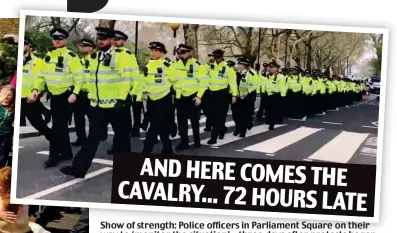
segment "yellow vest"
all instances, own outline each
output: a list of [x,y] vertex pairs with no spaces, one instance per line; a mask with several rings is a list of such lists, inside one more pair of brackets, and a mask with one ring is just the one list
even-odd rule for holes
[[129,65],[128,56],[120,50],[112,48],[106,56],[101,57],[102,51],[97,51],[95,58],[91,60],[90,73],[87,82],[89,95],[88,96],[93,107],[98,106],[102,108],[113,108],[117,102],[126,100],[129,92],[132,86],[131,78],[131,73],[129,70]]
[[294,75],[292,76],[288,76],[287,78],[287,82],[288,88],[294,92],[294,93],[302,91],[302,84],[301,79],[298,75]]
[[44,83],[47,84],[48,90],[54,95],[59,95],[65,93],[68,89],[69,91],[73,85],[74,87],[73,93],[78,94],[81,88],[85,81],[83,70],[79,59],[77,55],[67,48],[63,47],[64,48],[58,48],[50,51],[44,59],[45,63],[42,68],[40,74],[35,82],[34,89],[39,90],[44,86]]
[[236,79],[236,73],[233,68],[228,67],[226,62],[224,61],[223,61],[219,63],[215,63],[210,65],[209,76],[209,83],[208,83],[210,91],[216,91],[225,89],[229,87],[231,92],[233,96],[237,96],[238,94]]
[[239,85],[239,96],[242,97],[245,92],[251,93],[257,90],[259,82],[259,78],[257,73],[252,69],[248,70],[247,70],[241,79]]
[[[22,91],[21,96],[22,98],[26,98],[30,96],[35,85],[36,80],[41,71],[41,70],[44,65],[44,61],[41,59],[37,57],[32,54],[31,54],[25,59],[27,59],[25,63],[23,64],[22,81]],[[44,90],[44,85],[42,86],[35,88],[40,92]],[[39,83],[43,84],[45,83],[41,82]]]

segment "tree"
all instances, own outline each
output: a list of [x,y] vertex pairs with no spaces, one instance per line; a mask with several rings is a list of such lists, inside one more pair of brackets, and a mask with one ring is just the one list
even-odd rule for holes
[[193,55],[193,57],[198,58],[198,52],[199,54],[198,47],[198,30],[200,26],[201,25],[195,24],[183,24],[183,28],[184,34],[185,44],[190,46],[194,49],[192,53]]
[[108,28],[113,29],[115,28],[116,20],[108,20],[100,19],[99,22],[98,27],[104,27]]
[[379,76],[381,74],[382,56],[383,35],[384,34],[370,34],[370,37],[372,41],[373,46],[375,50],[375,54],[376,56],[372,59],[370,63],[374,71],[374,74]]

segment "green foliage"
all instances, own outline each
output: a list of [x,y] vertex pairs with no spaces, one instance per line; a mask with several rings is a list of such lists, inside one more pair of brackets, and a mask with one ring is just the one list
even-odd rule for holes
[[14,43],[8,39],[1,39],[0,42],[0,80],[1,84],[6,84],[10,83],[11,80],[17,69],[17,64],[18,48],[17,44]]
[[[149,60],[150,58],[150,52],[148,48],[147,49],[147,44],[143,43],[139,43],[138,46],[138,50],[137,61],[140,69],[142,70],[143,68]],[[127,43],[125,47],[129,48],[131,51],[131,52],[135,53],[135,43]]]
[[26,37],[29,37],[33,42],[36,50],[34,54],[39,57],[42,58],[44,58],[48,50],[52,45],[52,40],[48,32],[38,31],[27,30],[25,33]]

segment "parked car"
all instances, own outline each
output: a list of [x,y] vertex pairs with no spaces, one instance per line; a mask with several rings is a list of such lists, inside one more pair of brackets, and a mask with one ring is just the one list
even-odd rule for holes
[[380,90],[381,78],[377,76],[374,76],[369,78],[368,83],[369,90],[371,94],[380,94]]

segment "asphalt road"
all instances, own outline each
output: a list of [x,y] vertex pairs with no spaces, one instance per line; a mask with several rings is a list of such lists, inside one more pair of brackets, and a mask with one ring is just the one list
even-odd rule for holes
[[[330,111],[325,115],[319,115],[306,121],[300,121],[285,119],[282,125],[278,125],[274,131],[268,131],[268,126],[261,121],[256,121],[254,126],[247,134],[246,138],[233,137],[234,123],[230,114],[226,123],[228,130],[224,140],[218,140],[218,144],[211,146],[205,145],[210,135],[203,131],[205,119],[201,119],[201,136],[203,147],[189,150],[188,154],[197,155],[254,158],[259,159],[321,161],[340,163],[371,164],[376,164],[376,158],[379,106],[374,96],[346,108],[341,108],[337,111]],[[44,169],[43,164],[48,157],[48,144],[44,137],[35,137],[20,139],[20,146],[18,159],[17,198],[110,203],[111,196],[112,166],[112,157],[105,152],[111,147],[113,138],[111,130],[108,139],[100,144],[95,160],[85,179],[77,179],[65,176],[59,171],[59,167],[66,165],[72,162],[66,162],[54,168]],[[144,133],[138,138],[132,139],[132,150],[139,153],[143,146]],[[155,147],[155,152],[161,152],[161,143]],[[175,147],[180,141],[176,137],[173,141]],[[76,139],[75,133],[71,133],[71,141]],[[80,148],[73,148],[75,154]]]

